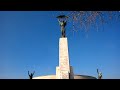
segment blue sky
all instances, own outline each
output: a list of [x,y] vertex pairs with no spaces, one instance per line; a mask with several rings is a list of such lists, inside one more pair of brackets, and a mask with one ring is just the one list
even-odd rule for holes
[[[56,16],[60,14],[58,11],[0,11],[0,79],[27,79],[28,77],[28,73],[27,75],[28,70],[31,72],[35,71],[35,76],[54,74],[56,73],[56,66],[58,66],[59,45],[60,31],[60,27],[56,18]],[[79,32],[73,32],[71,23],[69,21],[66,28],[67,30],[67,36],[68,40],[69,52],[71,66],[73,66],[74,72],[75,74],[88,75],[97,77],[96,69],[99,68],[100,70],[103,74],[103,78],[107,79],[108,78],[117,79],[115,78],[120,78],[120,26],[120,22],[115,22],[113,21],[112,23],[104,25],[104,30],[103,32],[103,27],[100,27],[98,32],[93,28],[92,27],[88,33],[77,31]]]

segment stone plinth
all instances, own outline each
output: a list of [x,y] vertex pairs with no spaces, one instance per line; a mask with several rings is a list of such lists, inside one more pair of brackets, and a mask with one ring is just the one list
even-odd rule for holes
[[[96,77],[85,75],[74,75],[74,79],[98,79]],[[47,75],[43,76],[39,76],[32,78],[35,79],[59,79],[55,77],[57,76],[55,75]]]
[[[72,66],[68,67],[70,68],[70,72],[66,71],[60,70],[60,67],[58,65],[56,68],[56,79],[74,79],[74,75]],[[63,76],[62,78],[62,75],[69,75],[67,76]]]

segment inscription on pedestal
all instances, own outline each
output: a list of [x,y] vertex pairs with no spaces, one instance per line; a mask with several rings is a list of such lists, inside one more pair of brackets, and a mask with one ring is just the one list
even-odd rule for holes
[[[67,38],[60,38],[59,43],[59,72],[58,69],[56,74],[58,75],[56,75],[58,79],[70,79],[70,78],[72,74],[69,73],[71,72],[70,68],[71,70],[69,60],[68,46]],[[73,75],[73,77],[74,77],[74,76]]]

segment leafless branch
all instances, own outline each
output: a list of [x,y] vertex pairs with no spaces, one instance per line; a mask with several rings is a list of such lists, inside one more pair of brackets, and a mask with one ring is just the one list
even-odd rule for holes
[[75,31],[79,28],[77,27],[82,28],[87,32],[91,29],[89,28],[92,27],[92,26],[96,28],[98,32],[98,28],[101,24],[103,27],[103,24],[108,23],[109,23],[113,20],[119,20],[120,16],[120,12],[118,11],[71,11],[69,14],[70,19],[72,19],[73,25],[73,30]]

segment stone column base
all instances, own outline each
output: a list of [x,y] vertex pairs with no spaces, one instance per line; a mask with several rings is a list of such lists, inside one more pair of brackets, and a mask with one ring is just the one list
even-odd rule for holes
[[56,69],[56,79],[74,79],[74,75],[72,66],[70,66],[70,71],[62,70],[61,71],[59,66],[57,66]]

